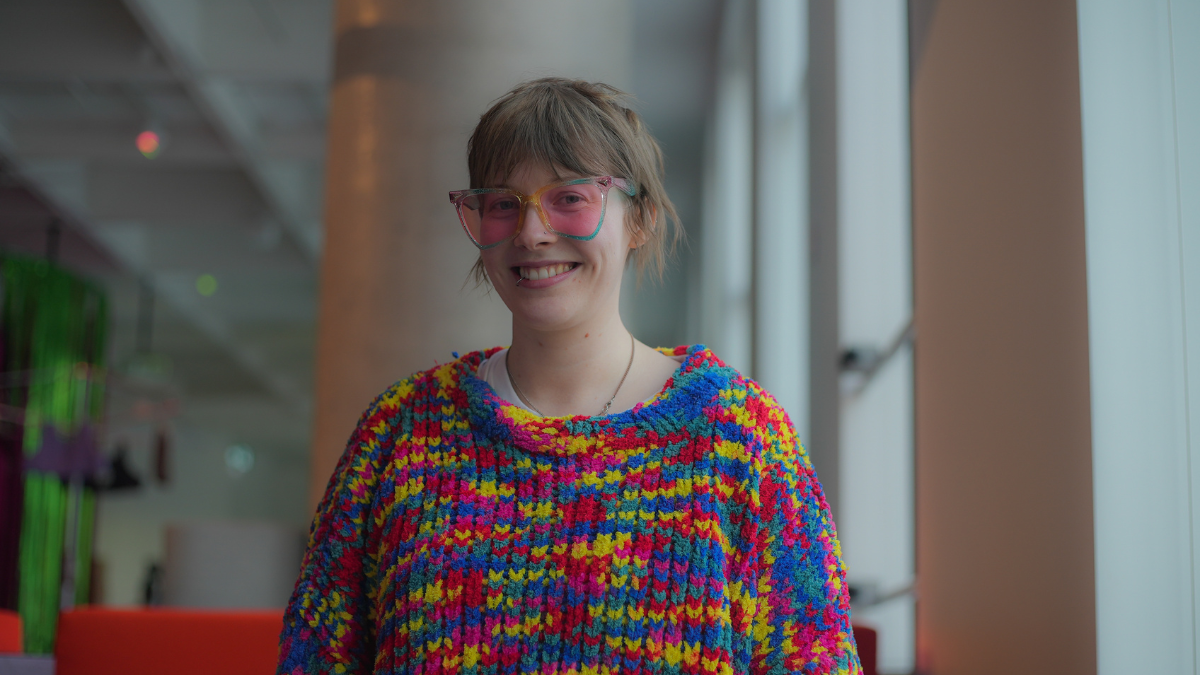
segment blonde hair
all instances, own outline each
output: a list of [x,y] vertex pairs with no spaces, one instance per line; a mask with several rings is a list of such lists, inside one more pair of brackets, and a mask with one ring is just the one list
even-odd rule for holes
[[[498,100],[482,116],[468,143],[468,165],[471,188],[493,187],[525,161],[545,166],[556,172],[561,169],[583,176],[610,175],[628,179],[635,189],[626,218],[625,226],[638,245],[633,254],[637,262],[639,282],[648,266],[659,281],[683,233],[677,213],[663,186],[664,163],[661,149],[637,113],[628,106],[631,96],[609,85],[562,78],[544,78],[520,84]],[[482,285],[489,283],[480,258],[472,269],[475,280]]]

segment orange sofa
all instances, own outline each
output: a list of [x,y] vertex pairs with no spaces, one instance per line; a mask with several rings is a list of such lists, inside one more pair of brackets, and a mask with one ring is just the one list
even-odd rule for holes
[[94,608],[80,608],[60,615],[55,652],[58,675],[209,675],[267,675],[275,672],[279,637],[282,627],[282,611],[216,611],[161,609],[126,610]]
[[[275,672],[279,637],[282,627],[282,611],[212,611],[165,609],[125,610],[93,608],[80,608],[60,615],[55,657],[58,675],[209,675],[267,675]],[[875,675],[876,631],[855,625],[854,632],[866,675]],[[0,616],[0,652],[4,651],[4,624]],[[17,643],[19,652],[19,619]]]

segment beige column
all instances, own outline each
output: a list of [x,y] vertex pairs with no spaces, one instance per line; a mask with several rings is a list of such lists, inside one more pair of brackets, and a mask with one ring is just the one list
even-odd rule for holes
[[552,74],[627,85],[633,43],[629,0],[601,3],[578,0],[524,0],[518,4],[481,0],[338,0],[335,5],[336,59],[327,151],[325,236],[321,275],[311,499],[317,502],[360,414],[375,396],[398,379],[452,358],[451,354],[507,343],[510,335],[510,315],[495,295],[474,290],[466,278],[477,254],[459,227],[446,192],[467,186],[466,143],[474,124],[490,102],[523,80]]
[[1079,81],[1075,3],[1071,0],[937,2],[915,73],[912,104],[915,257],[918,654],[922,674],[1095,673],[1096,660],[1088,339]]

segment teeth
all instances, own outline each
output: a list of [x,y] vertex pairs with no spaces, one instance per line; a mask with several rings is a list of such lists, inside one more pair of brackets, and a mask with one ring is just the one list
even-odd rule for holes
[[538,280],[545,279],[562,274],[572,269],[573,264],[558,264],[539,267],[520,267],[520,273],[523,278],[531,280]]

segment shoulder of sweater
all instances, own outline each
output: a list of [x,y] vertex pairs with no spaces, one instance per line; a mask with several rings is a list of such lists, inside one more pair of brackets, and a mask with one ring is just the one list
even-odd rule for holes
[[719,393],[722,405],[733,405],[750,400],[761,400],[762,404],[771,407],[775,407],[779,405],[774,398],[763,386],[753,379],[721,361],[717,356],[713,355],[705,364],[711,372],[720,374],[722,381]]
[[785,409],[770,392],[755,380],[729,367],[730,375],[719,391],[717,404],[728,414],[735,418],[744,432],[751,435],[782,436],[794,436],[794,427]]
[[412,401],[422,378],[428,371],[415,373],[392,384],[372,400],[364,414],[364,419],[376,418],[381,415],[386,415],[397,411]]
[[397,448],[397,436],[403,434],[405,429],[411,427],[412,414],[427,406],[427,401],[440,393],[445,394],[445,383],[448,378],[453,379],[453,371],[458,362],[454,361],[414,373],[394,383],[374,398],[361,415],[341,461],[365,462],[377,467],[390,459]]
[[458,381],[464,366],[473,368],[500,348],[494,348],[489,350],[472,352],[445,363],[440,363],[421,371],[416,372],[394,383],[374,398],[363,415],[363,420],[374,419],[383,422],[432,397],[451,397],[459,387]]

